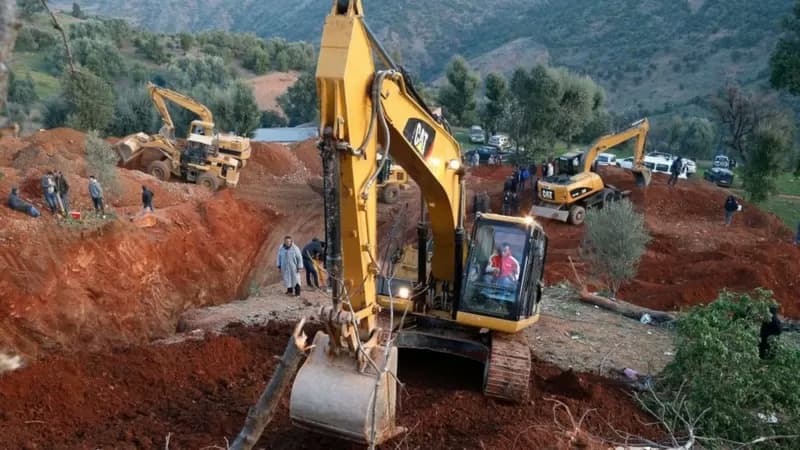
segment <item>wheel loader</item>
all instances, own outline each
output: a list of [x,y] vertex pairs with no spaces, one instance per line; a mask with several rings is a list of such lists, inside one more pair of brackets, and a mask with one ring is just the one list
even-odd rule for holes
[[[216,131],[212,113],[206,106],[180,93],[148,83],[148,90],[152,100],[163,121],[163,126],[157,135],[138,133],[122,138],[114,147],[122,165],[127,167],[137,163],[150,148],[158,157],[150,162],[145,171],[163,181],[168,181],[173,176],[198,184],[214,191],[223,186],[234,187],[238,184],[240,171],[246,164],[251,155],[250,139],[230,134],[221,134]],[[168,100],[198,115],[198,119],[190,123],[185,145],[181,146],[176,140],[174,134],[175,127],[166,104]]]
[[[418,95],[405,71],[395,64],[367,27],[361,0],[334,1],[324,25],[316,74],[320,116],[320,151],[323,163],[325,223],[327,242],[326,266],[332,283],[331,304],[323,307],[318,315],[326,328],[315,335],[311,352],[297,374],[290,394],[290,418],[299,427],[357,442],[378,445],[403,431],[396,423],[398,348],[412,348],[452,354],[478,361],[485,366],[483,393],[510,402],[527,402],[531,368],[530,347],[520,332],[538,321],[547,244],[543,228],[531,217],[509,217],[492,214],[478,214],[467,239],[465,173],[459,144]],[[377,177],[388,160],[396,161],[421,188],[420,210],[423,220],[418,224],[416,246],[401,246],[392,271],[377,253],[377,241],[388,238],[377,234]]]
[[631,192],[621,190],[612,185],[607,185],[596,171],[595,162],[599,154],[608,149],[635,138],[636,142],[632,170],[638,186],[645,187],[649,185],[651,180],[651,172],[644,164],[646,140],[649,129],[649,121],[645,118],[634,123],[627,129],[621,132],[600,137],[585,152],[570,152],[563,155],[558,159],[558,174],[539,181],[537,194],[539,202],[531,208],[531,215],[566,222],[577,226],[584,222],[587,210],[593,208],[600,208],[609,203],[627,197]]
[[382,168],[379,173],[377,179],[378,198],[381,203],[388,204],[395,204],[399,199],[400,190],[408,189],[408,175],[404,169],[400,166],[395,164],[389,159],[386,163],[381,165]]

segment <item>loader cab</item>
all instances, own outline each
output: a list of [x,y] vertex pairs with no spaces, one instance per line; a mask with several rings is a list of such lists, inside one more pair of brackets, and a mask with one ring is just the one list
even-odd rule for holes
[[547,244],[542,227],[530,218],[513,218],[491,214],[480,214],[476,220],[470,245],[465,271],[462,295],[459,307],[459,313],[486,318],[498,319],[496,328],[486,321],[486,328],[502,331],[512,331],[504,327],[519,328],[511,324],[538,316],[539,303],[541,299],[543,271]]
[[582,166],[583,152],[569,152],[558,158],[558,174],[570,176],[576,175],[582,171]]

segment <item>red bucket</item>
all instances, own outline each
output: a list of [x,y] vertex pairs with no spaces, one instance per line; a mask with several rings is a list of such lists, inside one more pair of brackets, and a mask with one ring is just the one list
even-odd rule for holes
[[70,212],[70,214],[73,219],[80,220],[81,218],[81,212],[79,211],[74,211]]

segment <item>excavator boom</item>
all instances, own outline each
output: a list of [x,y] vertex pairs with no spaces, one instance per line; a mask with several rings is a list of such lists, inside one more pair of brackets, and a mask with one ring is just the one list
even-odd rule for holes
[[[214,126],[213,115],[209,109],[204,105],[189,97],[180,93],[148,83],[148,91],[155,106],[162,118],[163,123],[170,135],[169,138],[172,140],[175,127],[167,106],[166,99],[181,107],[190,111],[197,115],[206,135],[212,135]],[[194,131],[190,129],[190,133]]]

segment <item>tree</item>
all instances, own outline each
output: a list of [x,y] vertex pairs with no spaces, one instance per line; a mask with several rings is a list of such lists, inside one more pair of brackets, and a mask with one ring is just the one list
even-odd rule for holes
[[106,129],[108,134],[114,136],[124,136],[138,132],[149,132],[157,130],[159,126],[159,120],[158,115],[153,107],[152,102],[145,89],[138,87],[138,88],[125,90],[118,95],[115,103],[113,116]]
[[317,120],[319,114],[316,87],[316,79],[313,72],[304,72],[293,86],[289,88],[287,92],[278,98],[278,102],[289,120],[290,126],[295,126],[300,124]]
[[18,104],[22,107],[26,114],[29,114],[31,105],[38,100],[38,95],[36,94],[34,82],[29,72],[24,79],[20,79],[11,71],[9,79],[8,101]]
[[246,136],[252,136],[254,130],[260,126],[261,115],[253,93],[252,87],[242,82],[237,82],[231,89],[231,95],[233,106],[231,110],[230,129],[239,135]]
[[89,175],[94,175],[104,188],[105,192],[115,195],[119,195],[120,191],[120,185],[117,173],[117,167],[118,157],[109,144],[101,138],[96,130],[90,130],[86,138],[86,153],[87,171]]
[[261,113],[260,126],[265,128],[280,127],[285,127],[289,124],[287,119],[283,115],[276,111],[269,110]]
[[498,130],[509,95],[508,83],[502,75],[496,73],[492,73],[487,76],[485,83],[486,97],[488,101],[484,105],[481,111],[481,118],[484,128],[491,134],[497,134]]
[[63,94],[70,107],[69,125],[74,128],[84,130],[104,130],[111,119],[114,109],[114,93],[111,86],[103,80],[95,75],[84,71],[77,71],[66,74],[62,80]]
[[44,101],[42,115],[42,125],[47,129],[60,127],[66,125],[68,119],[72,109],[67,100],[62,96],[58,96],[54,97],[50,97]]
[[18,9],[21,17],[26,19],[30,19],[36,13],[44,11],[45,9],[40,0],[17,0],[16,3]]
[[792,152],[793,133],[777,126],[761,128],[755,132],[752,138],[746,146],[749,163],[743,166],[743,187],[753,202],[763,202],[777,192],[777,186],[776,179],[781,172],[786,159]]
[[770,80],[773,87],[777,89],[785,89],[794,95],[800,94],[800,0],[794,4],[793,16],[787,17],[784,21],[783,27],[785,32],[782,38],[778,42],[771,56],[769,63],[771,71]]
[[[657,401],[648,402],[652,410],[663,410],[658,404],[680,404],[681,417],[670,410],[665,423],[682,424],[694,424],[695,432],[701,431],[704,437],[703,447],[718,448],[797,448],[796,442],[792,445],[770,439],[780,435],[796,435],[800,416],[800,377],[795,376],[800,370],[800,352],[779,341],[773,344],[772,359],[760,360],[758,351],[760,325],[769,317],[768,307],[775,304],[771,291],[757,290],[749,295],[722,292],[716,301],[706,306],[696,306],[680,317],[677,329],[676,355],[666,368],[656,384]],[[736,442],[751,442],[760,437],[766,438],[760,446],[734,444]],[[775,416],[778,421],[770,422],[764,418]],[[688,430],[674,430],[676,435]]]
[[79,5],[75,2],[73,2],[71,15],[75,18],[80,19],[84,19],[87,17],[86,16],[81,9]]
[[586,217],[586,231],[582,247],[582,254],[590,263],[595,276],[606,284],[613,298],[615,297],[621,285],[633,278],[636,274],[640,260],[651,238],[645,227],[644,216],[636,211],[632,203],[628,199],[607,204],[601,209],[590,210]]
[[180,45],[184,52],[189,51],[194,44],[194,37],[189,33],[185,32],[181,32],[178,36],[179,37]]
[[712,156],[713,152],[713,146],[716,139],[716,132],[713,125],[708,119],[699,117],[691,117],[683,118],[679,116],[674,116],[669,127],[669,132],[666,138],[666,150],[673,153],[686,157],[706,159]]
[[448,65],[446,72],[447,83],[441,87],[439,94],[439,102],[444,109],[445,114],[454,123],[458,125],[468,125],[475,122],[477,118],[476,113],[477,102],[475,97],[479,84],[479,78],[477,74],[471,71],[466,60],[460,56],[455,56]]
[[746,149],[747,142],[763,123],[768,123],[778,114],[774,99],[766,95],[757,96],[745,91],[736,85],[729,85],[719,91],[718,95],[711,100],[711,105],[723,127],[723,143],[731,149],[736,157],[740,158],[743,162],[748,163],[749,161]]

